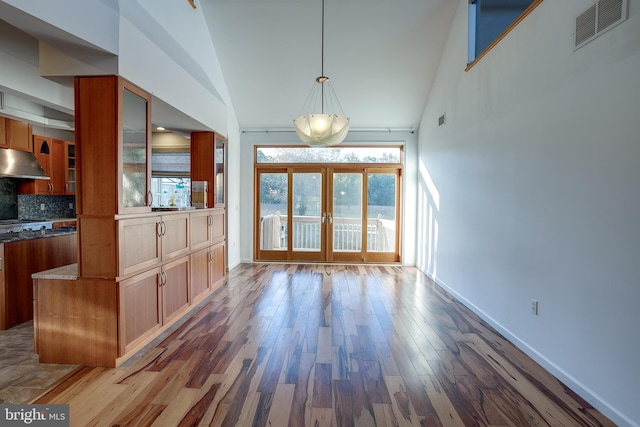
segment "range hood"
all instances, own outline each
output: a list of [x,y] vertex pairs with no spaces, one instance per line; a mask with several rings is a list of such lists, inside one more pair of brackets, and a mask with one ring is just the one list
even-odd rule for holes
[[40,179],[49,180],[49,178],[44,171],[33,153],[11,149],[0,149],[0,177],[7,177],[33,179]]

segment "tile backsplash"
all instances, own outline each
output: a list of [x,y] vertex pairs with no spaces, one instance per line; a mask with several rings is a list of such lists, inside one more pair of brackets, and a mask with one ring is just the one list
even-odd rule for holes
[[[18,195],[18,217],[22,219],[41,219],[64,218],[72,218],[76,216],[75,203],[75,196],[71,195],[60,196],[48,195]],[[40,209],[44,204],[44,210]]]
[[15,180],[8,178],[0,178],[0,220],[5,219],[12,219],[18,217],[18,210],[17,189]]

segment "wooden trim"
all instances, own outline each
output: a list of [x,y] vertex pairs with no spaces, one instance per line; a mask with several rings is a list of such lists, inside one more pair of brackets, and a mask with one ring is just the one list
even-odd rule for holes
[[490,44],[478,55],[476,57],[471,63],[467,64],[465,71],[468,71],[495,46],[512,30],[527,16],[539,5],[544,1],[542,0],[534,0],[530,6],[522,12],[522,14],[517,18]]

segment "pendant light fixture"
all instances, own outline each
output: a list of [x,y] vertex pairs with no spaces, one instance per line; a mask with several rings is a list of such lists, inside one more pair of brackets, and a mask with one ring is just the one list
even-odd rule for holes
[[345,138],[349,130],[349,117],[345,116],[334,90],[328,77],[324,76],[324,23],[325,19],[324,0],[322,0],[322,34],[321,57],[321,75],[316,78],[311,90],[304,103],[299,116],[292,120],[297,134],[302,141],[313,147],[332,146],[340,144]]

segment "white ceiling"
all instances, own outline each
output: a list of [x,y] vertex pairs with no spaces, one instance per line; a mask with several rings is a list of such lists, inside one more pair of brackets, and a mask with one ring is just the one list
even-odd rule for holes
[[[325,41],[324,74],[330,78],[345,114],[350,117],[352,129],[388,128],[395,129],[417,129],[452,22],[458,0],[325,0]],[[321,75],[321,16],[322,0],[201,0],[197,3],[207,20],[241,129],[257,129],[292,128],[292,118],[297,116],[317,76]]]

